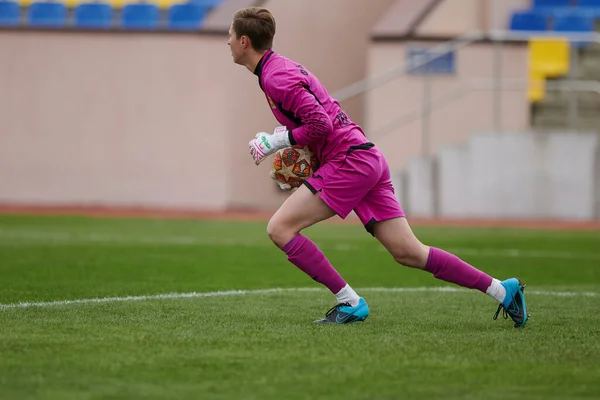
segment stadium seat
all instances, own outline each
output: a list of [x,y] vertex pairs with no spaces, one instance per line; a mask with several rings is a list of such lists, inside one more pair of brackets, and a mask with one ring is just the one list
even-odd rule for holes
[[47,27],[61,27],[65,25],[67,16],[67,8],[65,4],[61,2],[50,1],[48,2],[39,2],[37,1],[32,3],[28,8],[28,26]]
[[62,0],[60,1],[64,2],[68,9],[74,9],[80,4],[87,3],[92,0]]
[[186,3],[182,4],[177,4],[170,7],[168,14],[168,28],[175,30],[196,30],[200,28],[205,16],[205,9],[196,4],[190,3]]
[[110,5],[114,10],[119,10],[123,8],[125,4],[131,3],[134,1],[126,0],[102,0],[104,1]]
[[529,42],[529,61],[530,69],[547,77],[557,77],[565,75],[569,72],[570,64],[570,47],[567,38],[532,38]]
[[198,5],[205,9],[207,11],[209,11],[218,6],[222,3],[222,0],[189,0],[190,2]]
[[528,57],[529,65],[528,72],[529,80],[527,93],[529,101],[534,102],[544,100],[546,91],[545,86],[546,79],[550,77],[553,78],[565,75],[569,72],[570,66],[570,46],[567,38],[534,38],[529,41]]
[[600,0],[579,0],[577,1],[577,5],[578,7],[589,8],[600,8]]
[[528,89],[527,93],[529,101],[533,103],[541,101],[545,98],[546,92],[546,79],[542,74],[536,73],[532,70],[529,71]]
[[517,11],[512,14],[510,22],[510,30],[517,31],[545,31],[547,28],[547,17],[543,14],[538,12],[532,11]]
[[124,29],[155,29],[158,27],[159,17],[159,8],[155,4],[143,3],[133,3],[124,5],[122,12],[122,25]]
[[571,0],[535,0],[532,7],[533,11],[544,14],[547,16],[551,16],[553,12],[571,9],[572,5]]
[[155,4],[162,10],[167,10],[172,6],[178,4],[182,4],[184,0],[149,0],[149,2]]
[[580,10],[584,10],[593,15],[596,19],[600,18],[600,0],[579,0],[578,3],[578,7]]
[[588,11],[576,8],[566,12],[562,11],[554,13],[554,30],[564,32],[590,32],[594,31],[594,16]]
[[569,7],[573,4],[571,0],[534,0],[532,5],[534,9],[547,8]]
[[[594,15],[584,10],[578,9],[574,9],[568,12],[557,12],[555,16],[554,27],[553,31],[560,32],[590,33],[594,32]],[[572,41],[571,44],[576,47],[580,47],[588,45],[590,42],[582,41]]]
[[13,1],[0,1],[0,25],[5,26],[15,26],[20,24],[20,7],[18,3]]
[[[67,6],[67,8],[73,8],[80,3],[90,1],[88,0],[59,0]],[[41,0],[17,0],[19,4],[20,4],[22,8],[26,8],[34,2],[39,1]],[[53,0],[56,1],[58,0]]]
[[111,27],[113,12],[112,7],[106,3],[99,2],[97,3],[82,3],[76,6],[74,14],[74,18],[75,26],[81,28],[87,28],[106,29]]

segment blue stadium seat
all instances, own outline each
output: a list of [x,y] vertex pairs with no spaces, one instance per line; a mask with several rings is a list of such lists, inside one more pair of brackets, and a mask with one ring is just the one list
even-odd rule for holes
[[218,6],[221,4],[223,0],[189,0],[189,2],[193,3],[200,6],[207,11],[209,11]]
[[126,29],[155,29],[158,27],[159,17],[159,9],[155,4],[143,3],[132,3],[124,5],[122,12],[122,26]]
[[534,0],[533,3],[533,8],[551,8],[564,7],[568,7],[572,5],[572,1],[570,0]]
[[175,30],[196,30],[200,28],[206,14],[205,9],[199,5],[192,3],[184,3],[180,4],[176,4],[170,7],[168,11],[168,28]]
[[[556,13],[555,18],[554,31],[561,32],[588,33],[594,32],[594,15],[581,9],[576,8],[569,12]],[[580,47],[588,45],[590,43],[583,41],[571,41],[571,45],[575,47]]]
[[74,18],[75,26],[80,28],[105,29],[110,28],[113,15],[113,9],[108,3],[97,2],[99,3],[82,3],[76,6],[74,13]]
[[589,12],[594,15],[595,18],[600,18],[600,0],[578,0],[578,7],[583,10]]
[[5,26],[14,26],[19,25],[20,21],[20,7],[18,3],[13,1],[0,1],[0,25]]
[[517,11],[512,14],[510,22],[510,30],[517,31],[545,31],[547,28],[547,18],[545,14],[534,11]]
[[52,1],[46,2],[39,2],[37,1],[30,4],[28,8],[28,26],[47,27],[61,27],[65,25],[67,16],[67,8],[64,3]]
[[572,6],[572,0],[534,0],[533,5],[533,10],[539,13],[543,13],[548,16],[552,15],[553,12],[561,10],[569,10]]
[[568,12],[559,12],[555,13],[554,23],[554,30],[562,32],[590,32],[594,31],[594,18],[593,14],[581,9],[576,8]]

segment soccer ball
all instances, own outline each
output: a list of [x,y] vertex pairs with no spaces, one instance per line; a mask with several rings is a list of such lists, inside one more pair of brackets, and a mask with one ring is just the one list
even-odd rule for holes
[[319,168],[318,160],[315,154],[310,150],[308,146],[295,145],[277,151],[274,156],[273,163],[273,173],[276,180],[282,184],[287,184],[294,188],[298,187],[314,172]]

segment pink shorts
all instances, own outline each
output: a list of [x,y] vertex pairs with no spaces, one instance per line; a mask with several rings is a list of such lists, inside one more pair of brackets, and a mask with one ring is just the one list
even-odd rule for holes
[[406,216],[395,196],[388,164],[380,150],[371,143],[367,143],[359,146],[351,146],[347,153],[335,158],[321,166],[304,184],[315,194],[319,193],[321,199],[342,218],[346,218],[351,211],[355,212],[369,233],[373,234],[373,227],[376,222]]

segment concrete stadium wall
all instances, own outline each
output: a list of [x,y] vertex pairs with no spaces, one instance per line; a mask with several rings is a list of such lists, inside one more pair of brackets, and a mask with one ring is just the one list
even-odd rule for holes
[[[256,168],[247,152],[247,143],[257,131],[270,131],[277,125],[253,74],[232,62],[225,35],[97,32],[1,30],[0,39],[0,202],[55,205],[139,206],[208,209],[244,208],[274,209],[285,197],[268,177],[269,161]],[[394,0],[374,0],[365,8],[363,0],[330,0],[325,4],[316,0],[298,2],[267,2],[279,23],[274,49],[305,64],[333,91],[364,77],[370,28]],[[361,98],[345,104],[360,120]]]
[[[542,218],[584,220],[600,218],[598,203],[600,199],[599,142],[598,135],[592,133],[508,134],[481,133],[471,137],[466,145],[445,147],[440,150],[436,170],[432,172],[430,159],[419,159],[411,160],[405,172],[408,182],[409,214],[417,216],[433,216],[428,209],[409,207],[413,204],[438,204],[439,217]],[[432,175],[437,179],[436,191],[428,190]]]

